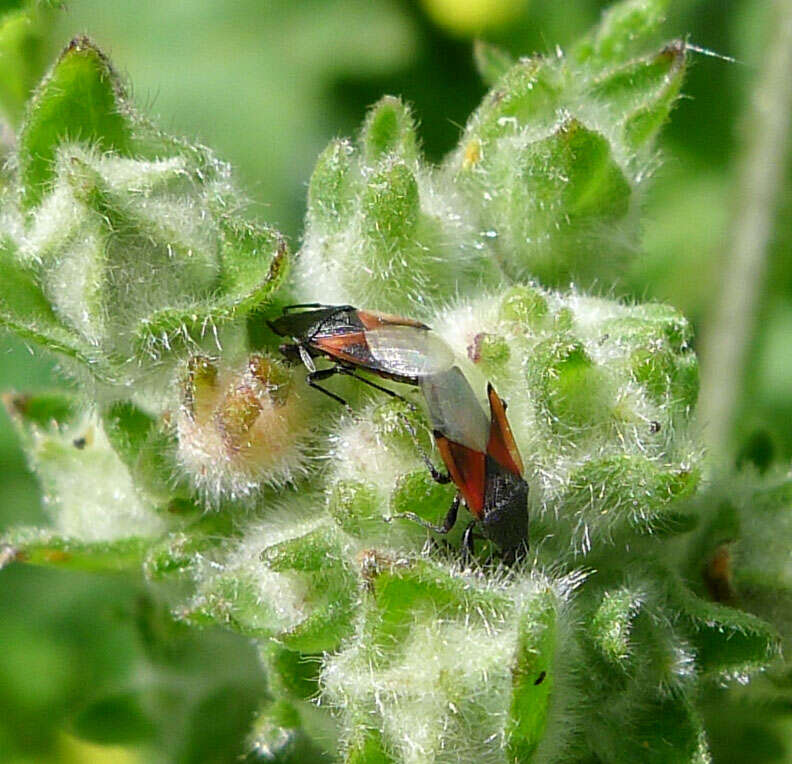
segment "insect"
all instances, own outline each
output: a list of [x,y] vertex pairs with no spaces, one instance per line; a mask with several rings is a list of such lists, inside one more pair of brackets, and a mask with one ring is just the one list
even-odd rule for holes
[[[303,363],[308,370],[307,380],[309,384],[345,406],[347,401],[316,383],[337,374],[346,374],[390,395],[405,400],[397,393],[357,374],[360,369],[397,382],[419,386],[427,402],[435,441],[448,473],[440,473],[419,447],[419,451],[434,480],[440,483],[454,482],[458,492],[441,526],[436,526],[409,512],[397,516],[410,519],[438,533],[446,534],[454,527],[462,499],[475,518],[464,531],[463,547],[472,554],[476,529],[500,548],[506,561],[513,562],[528,546],[527,484],[523,478],[523,465],[505,413],[506,405],[488,384],[490,414],[488,418],[466,378],[454,362],[453,352],[429,327],[420,322],[391,315],[360,310],[350,305],[334,306],[312,303],[287,307],[281,317],[268,323],[277,335],[292,337],[293,343],[280,345],[280,351],[290,360]],[[318,370],[313,362],[319,356],[333,361],[333,367]]]
[[489,383],[487,389],[490,411],[489,420],[481,407],[469,383],[456,365],[448,370],[422,379],[420,384],[428,406],[435,441],[449,474],[445,475],[430,467],[433,478],[440,483],[453,481],[458,491],[442,524],[436,526],[411,513],[401,513],[406,517],[438,533],[446,534],[454,527],[462,498],[474,518],[468,525],[463,535],[463,547],[471,555],[476,531],[499,547],[507,564],[515,561],[528,549],[528,523],[527,502],[529,486],[523,477],[523,464],[506,416],[506,405]]
[[[291,338],[294,342],[280,345],[280,352],[289,360],[303,363],[308,370],[307,383],[347,407],[346,400],[316,383],[338,374],[351,376],[391,396],[400,397],[397,393],[357,374],[357,370],[364,370],[393,381],[415,385],[422,378],[450,368],[454,361],[453,353],[443,341],[422,322],[377,312],[359,310],[349,305],[335,306],[310,303],[285,307],[282,316],[267,323],[278,336]],[[318,370],[313,361],[319,356],[333,361],[333,367]]]

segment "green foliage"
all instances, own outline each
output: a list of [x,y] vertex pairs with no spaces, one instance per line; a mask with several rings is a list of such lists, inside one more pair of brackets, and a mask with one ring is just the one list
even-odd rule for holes
[[102,385],[122,389],[134,382],[139,398],[148,389],[148,409],[161,410],[163,401],[157,390],[170,375],[180,354],[214,342],[218,329],[227,329],[229,344],[233,335],[232,323],[266,301],[285,273],[285,244],[276,232],[235,217],[243,201],[230,181],[230,170],[206,149],[173,139],[152,127],[135,113],[118,78],[104,55],[88,40],[79,37],[68,46],[31,98],[18,140],[17,211],[6,198],[8,221],[2,254],[11,276],[0,293],[0,318],[7,327],[71,360],[74,374],[94,376]]
[[505,51],[483,40],[476,40],[474,44],[474,57],[477,68],[482,79],[488,87],[492,87],[508,69],[510,69],[514,62],[513,58]]
[[[130,540],[140,537],[155,537],[163,531],[163,521],[150,497],[144,493],[109,441],[100,422],[89,412],[83,411],[76,400],[66,396],[7,396],[7,408],[18,428],[31,463],[37,473],[54,528],[65,537],[87,542],[120,542],[125,547]],[[47,554],[47,540],[33,540],[33,546],[44,548],[32,554],[37,561]],[[101,547],[96,550],[113,565],[112,551]],[[80,550],[75,550],[75,557],[91,556]],[[57,548],[50,550],[57,559]],[[68,558],[69,551],[64,548],[63,553]]]
[[[686,46],[679,41],[650,52],[665,3],[633,0],[616,5],[571,53],[517,60],[483,42],[476,47],[477,64],[492,88],[471,117],[456,148],[439,167],[424,161],[412,111],[397,98],[384,97],[369,111],[356,142],[336,139],[320,156],[309,186],[305,239],[289,285],[285,285],[287,250],[278,232],[246,220],[228,167],[205,148],[166,136],[137,114],[106,57],[86,38],[74,39],[33,94],[18,134],[15,177],[3,198],[1,322],[59,359],[78,391],[6,396],[6,404],[42,488],[50,523],[46,529],[16,529],[3,536],[0,560],[94,571],[141,570],[167,593],[175,621],[142,616],[146,632],[220,625],[256,641],[269,683],[239,694],[222,685],[198,694],[190,709],[182,760],[209,759],[218,741],[244,738],[250,754],[267,760],[304,761],[332,749],[349,762],[453,761],[708,761],[708,740],[695,702],[709,683],[745,678],[772,665],[792,632],[772,602],[792,600],[784,557],[790,493],[787,485],[744,489],[735,500],[712,501],[693,416],[699,383],[690,325],[674,308],[592,297],[579,290],[619,272],[636,249],[641,186],[655,163],[654,138],[676,100],[686,65]],[[491,544],[478,544],[471,560],[456,551],[465,520],[445,539],[434,538],[403,515],[441,523],[455,489],[430,481],[415,442],[437,463],[424,413],[399,400],[364,402],[349,385],[352,413],[333,412],[266,348],[251,352],[247,322],[274,315],[276,304],[319,300],[401,312],[426,320],[450,348],[480,398],[489,380],[505,400],[530,489],[531,552],[509,569]],[[150,709],[167,716],[167,701],[122,684],[91,700],[73,721],[76,734],[105,743],[147,743],[165,734]],[[215,716],[213,709],[234,700],[239,712]],[[722,555],[739,534],[733,569]]]
[[581,40],[576,47],[575,54],[581,61],[595,60],[608,64],[620,63],[639,53],[661,23],[668,5],[667,0],[631,0],[615,4],[604,13],[600,24]]
[[568,284],[572,280],[583,285],[618,274],[637,246],[637,207],[642,185],[653,163],[653,140],[675,102],[685,70],[686,51],[683,42],[672,43],[658,53],[631,59],[626,47],[614,43],[627,27],[632,45],[641,46],[660,18],[654,4],[633,3],[624,18],[612,11],[589,42],[565,57],[523,59],[511,64],[508,55],[482,43],[476,48],[479,67],[494,86],[470,119],[458,147],[443,164],[440,175],[422,169],[413,120],[406,107],[392,98],[383,99],[368,114],[357,145],[341,142],[332,144],[316,167],[312,179],[303,256],[299,268],[304,293],[315,296],[319,272],[327,275],[321,289],[357,303],[378,306],[383,299],[377,278],[398,280],[403,297],[389,308],[424,312],[426,301],[456,290],[533,276],[548,285]]
[[47,26],[47,13],[37,9],[35,3],[14,2],[4,4],[0,12],[0,95],[0,111],[4,120],[16,128],[22,118],[28,97],[44,69],[45,63],[42,49],[44,32]]
[[23,207],[27,210],[39,205],[45,192],[54,181],[56,152],[61,144],[68,141],[82,141],[127,157],[132,155],[131,126],[119,109],[122,93],[117,78],[103,54],[86,39],[78,38],[71,43],[32,98],[27,117],[20,133],[19,157],[20,161],[20,181],[23,192]]

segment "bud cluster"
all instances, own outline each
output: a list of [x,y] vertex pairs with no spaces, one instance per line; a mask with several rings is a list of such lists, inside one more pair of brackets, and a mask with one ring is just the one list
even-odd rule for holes
[[[218,351],[221,343],[234,346],[244,342],[244,326],[232,323],[265,299],[284,273],[285,245],[275,230],[252,225],[236,218],[244,202],[231,181],[230,168],[207,149],[166,136],[135,113],[115,72],[103,54],[87,39],[75,38],[34,93],[18,138],[16,187],[5,195],[4,236],[0,244],[0,256],[8,280],[0,295],[0,321],[57,354],[68,370],[82,379],[92,379],[114,397],[132,396],[149,411],[161,411],[171,402],[163,396],[178,358],[201,349]],[[89,110],[82,101],[93,99]]]
[[[269,680],[268,696],[249,737],[251,749],[267,759],[307,760],[321,748],[341,752],[347,762],[709,761],[705,729],[696,705],[702,686],[750,676],[768,666],[791,631],[778,603],[789,601],[789,484],[718,493],[693,432],[699,373],[689,323],[673,308],[593,297],[582,290],[612,276],[637,247],[637,213],[642,183],[655,164],[653,139],[678,95],[686,61],[686,45],[677,41],[647,56],[644,49],[663,12],[664,0],[626,0],[615,5],[589,35],[569,52],[518,60],[480,44],[476,57],[492,88],[465,127],[459,146],[436,168],[423,161],[411,111],[397,99],[385,98],[372,108],[356,141],[337,140],[320,157],[310,184],[305,236],[291,286],[278,295],[278,305],[316,301],[401,314],[413,329],[426,322],[448,347],[449,369],[459,368],[470,386],[454,399],[446,377],[436,376],[438,399],[384,371],[397,400],[345,377],[331,382],[352,405],[347,411],[303,382],[306,371],[275,357],[276,338],[257,329],[280,327],[271,299],[285,276],[286,248],[276,231],[246,222],[227,166],[207,149],[165,136],[135,113],[106,57],[85,38],[74,39],[36,90],[20,129],[0,223],[0,324],[57,356],[82,385],[78,392],[7,397],[6,403],[41,482],[52,528],[14,530],[3,537],[0,559],[91,569],[139,569],[171,593],[175,617],[194,625],[222,624],[256,640]],[[529,552],[513,565],[504,564],[504,544],[492,536],[460,554],[468,508],[448,535],[435,533],[463,481],[435,481],[424,459],[448,466],[441,439],[496,411],[488,381],[505,403],[527,497]],[[474,440],[476,465],[510,450],[485,438]],[[286,357],[322,371],[327,360],[296,352]],[[781,623],[781,636],[762,617]]]
[[[678,96],[686,66],[686,46],[679,40],[650,55],[636,56],[632,46],[614,45],[614,38],[621,34],[622,21],[606,24],[568,53],[516,60],[480,48],[479,64],[494,86],[468,121],[458,147],[439,168],[428,168],[422,159],[415,124],[407,106],[388,96],[371,108],[357,141],[335,140],[320,157],[310,183],[305,239],[297,269],[299,293],[307,298],[427,315],[427,306],[459,293],[466,297],[507,280],[539,279],[545,285],[566,287],[572,281],[584,287],[615,278],[638,249],[638,204],[643,186],[655,163],[653,141]],[[648,29],[658,22],[662,3],[645,2],[640,12]],[[382,288],[391,283],[400,283],[398,296]],[[613,9],[611,22],[621,13]]]

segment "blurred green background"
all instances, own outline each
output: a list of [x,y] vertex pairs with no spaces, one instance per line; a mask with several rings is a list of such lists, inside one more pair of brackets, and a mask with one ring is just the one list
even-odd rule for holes
[[[251,199],[253,214],[279,227],[298,248],[308,178],[317,154],[333,136],[354,134],[368,106],[386,92],[400,95],[414,106],[427,156],[437,160],[453,146],[467,117],[485,91],[472,62],[472,40],[478,35],[521,55],[567,46],[596,21],[607,3],[590,0],[219,0],[70,0],[67,10],[43,12],[41,49],[31,55],[31,67],[52,60],[73,35],[84,32],[98,42],[130,84],[137,105],[168,131],[202,140],[231,162]],[[0,575],[0,762],[63,762],[234,761],[242,753],[245,735],[266,686],[252,644],[228,634],[188,632],[175,625],[143,582],[12,566]],[[740,201],[734,186],[742,116],[765,49],[770,24],[766,0],[677,0],[671,4],[666,33],[739,60],[739,64],[694,54],[684,94],[661,141],[665,161],[646,190],[642,252],[621,285],[601,284],[602,292],[672,302],[700,327],[715,294],[730,218]],[[744,396],[731,450],[763,470],[771,463],[786,464],[792,455],[792,273],[791,182],[786,182],[777,213],[768,274],[746,371]],[[45,522],[34,479],[29,473],[5,415],[0,413],[0,526]],[[48,386],[55,370],[15,340],[0,337],[0,390],[32,390]],[[731,761],[727,738],[712,740],[717,762]]]

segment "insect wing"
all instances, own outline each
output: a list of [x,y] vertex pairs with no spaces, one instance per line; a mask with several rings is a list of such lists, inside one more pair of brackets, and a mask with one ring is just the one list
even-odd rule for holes
[[443,340],[434,333],[418,327],[397,325],[386,325],[365,332],[365,337],[376,369],[393,374],[420,379],[438,374],[451,368],[454,361],[453,353]]
[[486,457],[483,452],[476,451],[454,442],[445,437],[440,432],[435,431],[436,442],[444,463],[454,483],[462,494],[471,513],[479,519],[483,518],[485,493],[485,465]]
[[311,344],[319,350],[332,358],[346,361],[353,364],[367,368],[376,368],[369,349],[364,332],[359,331],[353,333],[339,334],[315,338]]
[[472,389],[459,368],[455,366],[447,371],[421,379],[420,385],[427,402],[433,430],[440,432],[445,438],[477,452],[485,453],[489,429],[489,422]]
[[512,433],[510,426],[506,417],[504,402],[497,394],[491,384],[488,384],[488,395],[491,413],[489,438],[487,444],[486,453],[503,467],[518,476],[523,476],[523,464]]
[[336,307],[324,307],[316,309],[304,310],[297,312],[285,313],[277,319],[269,321],[269,325],[276,334],[287,337],[302,338],[309,336],[314,332],[316,327],[340,310]]
[[363,326],[367,330],[373,330],[388,325],[397,326],[408,326],[428,331],[429,327],[418,321],[391,314],[369,311],[357,310],[357,316]]

